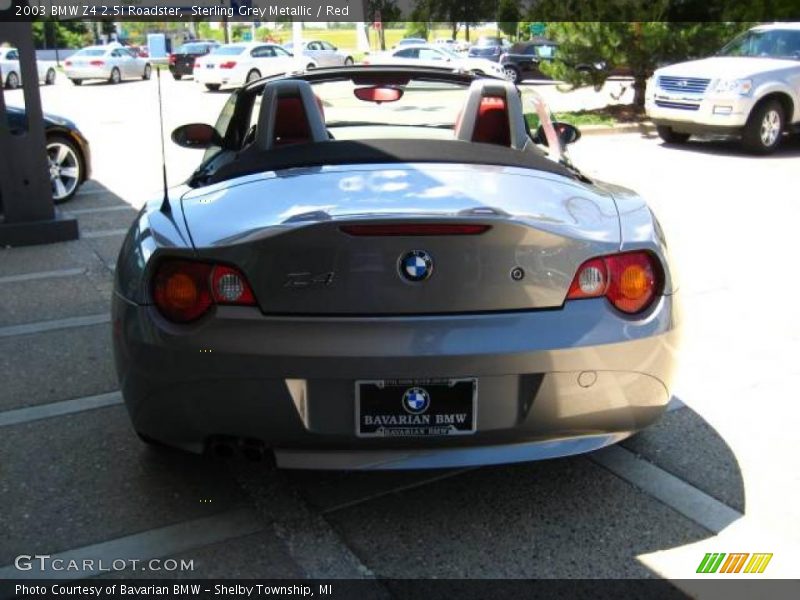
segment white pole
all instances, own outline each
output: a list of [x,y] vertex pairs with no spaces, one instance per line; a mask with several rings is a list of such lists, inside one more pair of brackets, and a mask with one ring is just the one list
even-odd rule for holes
[[370,48],[369,43],[367,36],[366,29],[366,24],[363,22],[356,22],[357,42],[357,47],[358,51],[363,52],[369,52]]
[[303,23],[298,21],[293,21],[293,46],[292,46],[294,54],[297,70],[303,70],[306,64],[303,54],[303,48],[302,43],[303,39],[302,34],[302,27]]

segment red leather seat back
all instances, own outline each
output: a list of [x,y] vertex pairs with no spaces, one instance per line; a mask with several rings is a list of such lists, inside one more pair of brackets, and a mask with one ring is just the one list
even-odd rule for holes
[[[275,116],[275,134],[274,145],[287,145],[312,142],[312,138],[307,116],[301,98],[296,96],[287,96],[278,98]],[[317,105],[324,121],[324,114],[321,100],[316,96]]]
[[505,146],[510,146],[511,140],[508,113],[504,97],[495,96],[487,96],[482,98],[475,124],[472,141],[477,142],[495,144]]

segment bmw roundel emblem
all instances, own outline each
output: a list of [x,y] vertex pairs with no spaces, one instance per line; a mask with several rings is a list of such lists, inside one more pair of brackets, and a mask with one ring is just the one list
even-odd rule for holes
[[416,250],[403,255],[400,260],[399,269],[402,276],[409,281],[416,282],[427,280],[431,275],[433,270],[433,262],[431,256],[426,252],[422,250]]
[[418,387],[414,387],[406,390],[402,399],[403,408],[410,414],[422,414],[427,410],[430,404],[430,397],[428,393],[425,389]]

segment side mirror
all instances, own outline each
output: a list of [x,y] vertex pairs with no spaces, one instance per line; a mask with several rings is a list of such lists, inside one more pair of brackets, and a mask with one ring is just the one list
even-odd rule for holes
[[333,51],[338,51],[338,47],[334,46],[333,47]]
[[[581,136],[580,130],[576,127],[568,123],[554,121],[552,124],[557,135],[561,146],[563,148],[578,141]],[[548,145],[547,138],[543,126],[540,125],[536,131],[535,138],[538,142],[546,146]]]
[[171,134],[171,138],[174,143],[182,147],[192,149],[205,149],[215,146],[222,146],[223,141],[221,137],[213,127],[207,124],[196,123],[181,126],[175,129]]

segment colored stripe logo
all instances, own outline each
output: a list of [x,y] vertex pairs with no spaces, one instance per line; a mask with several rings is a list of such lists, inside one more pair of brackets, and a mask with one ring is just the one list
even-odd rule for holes
[[771,559],[773,555],[772,553],[732,553],[728,554],[724,553],[706,553],[704,557],[697,568],[696,572],[705,574],[724,573],[729,574],[748,573],[752,574],[763,573]]

